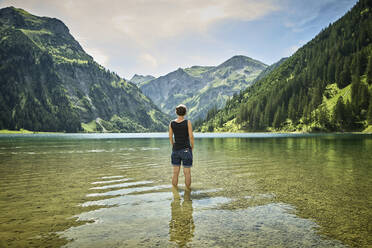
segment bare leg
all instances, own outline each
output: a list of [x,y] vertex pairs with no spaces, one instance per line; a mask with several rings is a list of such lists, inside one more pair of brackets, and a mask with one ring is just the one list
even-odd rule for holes
[[173,166],[173,172],[172,181],[172,185],[175,187],[177,187],[178,183],[178,179],[180,170],[180,166]]
[[186,188],[184,192],[184,202],[190,202],[191,200],[191,190],[190,188]]
[[183,168],[183,170],[185,178],[185,184],[187,189],[190,190],[191,188],[191,168]]
[[179,190],[178,192],[178,187],[172,186],[173,200],[175,201],[179,200],[178,201],[180,200]]

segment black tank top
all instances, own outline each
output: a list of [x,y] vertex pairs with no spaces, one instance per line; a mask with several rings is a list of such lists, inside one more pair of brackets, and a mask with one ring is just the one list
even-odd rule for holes
[[179,150],[187,148],[191,148],[190,143],[188,129],[188,120],[185,119],[185,120],[179,123],[175,122],[177,121],[172,121],[171,123],[171,127],[173,131],[175,140],[175,142],[173,146],[173,150]]

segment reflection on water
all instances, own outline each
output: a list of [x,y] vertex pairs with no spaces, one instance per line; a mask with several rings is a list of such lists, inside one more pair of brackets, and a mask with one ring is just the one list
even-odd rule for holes
[[184,190],[184,198],[181,204],[181,198],[179,194],[178,188],[172,186],[173,200],[171,206],[171,219],[169,223],[169,229],[170,241],[177,243],[179,247],[187,247],[187,243],[191,242],[194,235],[194,231],[195,227],[193,219],[193,209],[191,197],[191,190]]
[[[0,138],[0,247],[143,247],[342,247],[346,245],[354,247],[366,247],[371,243],[372,175],[372,141],[371,136],[347,135],[293,135],[259,134],[246,137],[204,138],[196,139],[195,143],[192,192],[186,192],[181,184],[179,190],[172,190],[169,140],[160,138],[123,139],[123,135],[110,135],[86,136],[82,135],[42,136],[21,136]],[[184,181],[181,174],[180,182]]]

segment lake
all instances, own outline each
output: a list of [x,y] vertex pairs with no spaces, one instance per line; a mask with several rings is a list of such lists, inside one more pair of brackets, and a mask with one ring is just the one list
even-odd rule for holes
[[196,134],[192,175],[192,193],[184,190],[184,178],[181,171],[178,190],[171,187],[170,145],[166,133],[148,134],[56,134],[0,135],[0,247],[190,247],[366,247],[372,244],[372,135],[350,134],[277,134],[267,133],[237,134]]

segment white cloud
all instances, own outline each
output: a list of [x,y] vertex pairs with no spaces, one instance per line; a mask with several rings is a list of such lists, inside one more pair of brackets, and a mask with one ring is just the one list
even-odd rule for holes
[[144,53],[140,55],[139,59],[141,64],[143,64],[145,66],[149,66],[154,68],[154,67],[156,68],[158,64],[158,63],[155,57],[154,58],[151,54],[147,53]]
[[208,27],[217,21],[232,19],[248,21],[259,18],[277,9],[278,8],[268,1],[224,0],[212,0],[208,1],[190,0],[162,0],[156,1],[144,0],[140,1],[136,0],[134,1],[124,1],[116,4],[118,5],[113,11],[105,23],[110,23],[115,30],[140,45],[149,48],[153,44],[164,38],[167,38],[182,34],[191,32],[202,33],[206,31]]
[[174,49],[179,45],[175,44],[186,37],[192,37],[197,40],[210,39],[208,32],[213,25],[222,21],[231,20],[252,21],[263,17],[279,9],[275,0],[210,0],[206,1],[192,0],[112,0],[104,1],[100,0],[78,1],[67,0],[63,1],[57,0],[5,0],[0,3],[0,7],[11,6],[22,8],[35,15],[55,17],[62,20],[69,28],[72,34],[89,54],[98,62],[126,77],[132,74],[134,70],[138,73],[150,73],[156,75],[171,67],[177,68],[182,65],[175,66],[183,58],[175,58],[176,55],[166,54],[164,50],[158,50],[167,42],[175,42],[171,45]]
[[[80,32],[89,31],[99,33],[111,33],[118,32],[120,36],[125,36],[130,40],[139,44],[148,46],[162,38],[173,36],[187,32],[204,32],[208,26],[217,21],[228,19],[245,20],[243,21],[255,20],[279,8],[269,0],[211,0],[207,1],[193,0],[127,0],[123,1],[119,0],[104,1],[100,0],[79,1],[39,0],[30,0],[26,1],[16,0],[5,0],[2,5],[14,5],[24,7],[28,10],[35,13],[37,9],[58,9],[60,16],[78,26],[73,28]],[[55,13],[42,13],[45,15],[52,15]]]

